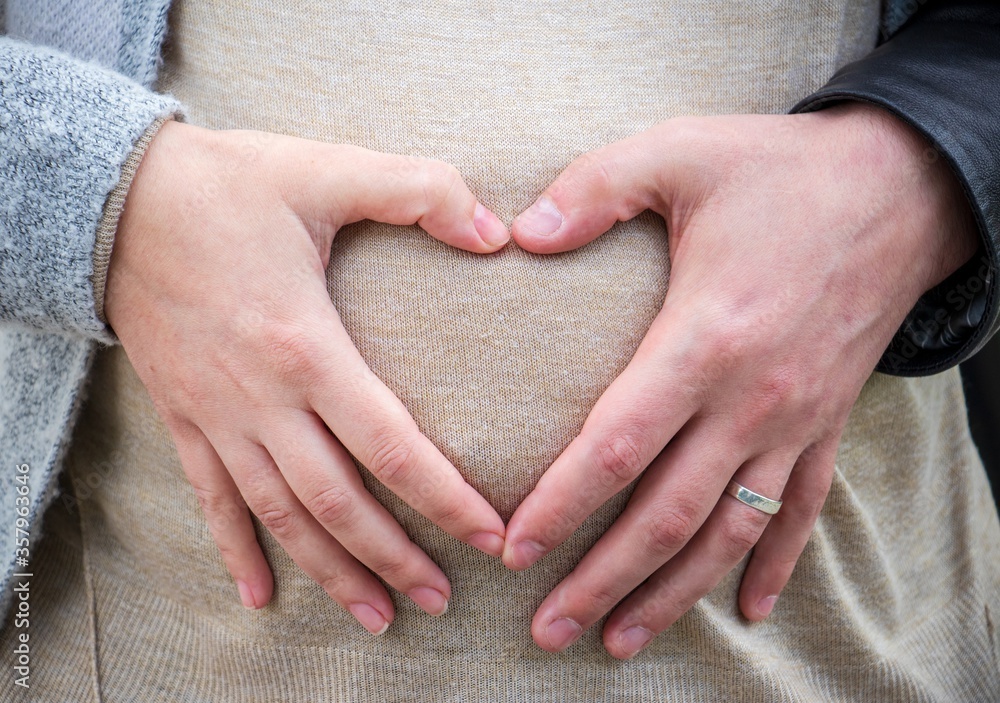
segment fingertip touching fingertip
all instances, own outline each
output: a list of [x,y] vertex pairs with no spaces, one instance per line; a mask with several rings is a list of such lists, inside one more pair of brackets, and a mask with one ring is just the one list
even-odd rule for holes
[[499,218],[491,211],[480,203],[477,202],[473,219],[474,226],[481,240],[489,247],[495,249],[503,246],[509,241],[510,237],[509,231]]

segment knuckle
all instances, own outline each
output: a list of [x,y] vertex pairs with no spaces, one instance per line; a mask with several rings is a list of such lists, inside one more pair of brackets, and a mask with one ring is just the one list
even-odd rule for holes
[[807,530],[811,531],[817,520],[825,503],[827,490],[818,490],[806,496],[796,495],[796,499],[784,502],[779,513],[772,518],[784,527]]
[[230,565],[240,563],[245,556],[245,551],[232,542],[216,540],[216,545],[219,553],[225,564]]
[[263,356],[281,377],[310,376],[316,371],[319,357],[310,343],[308,335],[296,327],[285,324],[271,324],[266,327],[262,333]]
[[630,482],[640,475],[646,466],[645,455],[642,444],[638,437],[642,436],[641,432],[636,428],[615,432],[600,439],[597,445],[596,457],[599,471],[614,482]]
[[339,570],[335,570],[317,578],[317,582],[326,593],[331,596],[334,600],[338,600],[341,594],[347,591],[348,584],[348,576],[346,572]]
[[415,583],[415,579],[410,577],[409,561],[403,555],[395,554],[388,554],[374,557],[368,563],[371,570],[395,588],[406,590]]
[[801,394],[801,385],[796,377],[796,373],[788,367],[778,366],[769,369],[763,373],[757,384],[756,393],[757,403],[762,411],[768,413],[778,412],[789,405],[799,405],[797,401]]
[[737,365],[747,352],[748,342],[751,338],[752,330],[747,330],[742,321],[737,320],[727,311],[714,311],[701,322],[702,328],[700,332],[701,342],[691,348],[691,353],[697,355],[693,362],[706,369],[705,374],[710,381],[725,374]]
[[449,500],[438,503],[434,508],[434,522],[440,526],[453,525],[461,524],[466,514],[465,506],[462,502],[454,500]]
[[412,472],[415,454],[414,439],[394,432],[387,432],[376,437],[371,446],[368,453],[369,459],[367,466],[373,475],[381,482],[387,485],[396,484],[406,480]]
[[194,487],[194,492],[197,500],[210,525],[217,528],[223,527],[240,516],[244,507],[230,496],[218,491],[202,487]]
[[778,575],[791,574],[802,552],[785,551],[768,553],[765,558],[766,562],[769,566],[768,573]]
[[647,586],[641,590],[642,600],[635,608],[642,620],[648,623],[648,627],[654,631],[664,629],[678,616],[677,610],[683,602],[689,598],[674,584],[660,580],[652,580]]
[[212,407],[216,398],[216,389],[205,382],[204,376],[193,374],[182,374],[173,379],[172,387],[167,391],[167,397],[162,399],[157,409],[163,408],[162,412],[167,413],[172,424],[180,424],[185,422],[184,418],[186,413],[194,409]]
[[578,157],[567,174],[567,185],[571,188],[582,189],[585,183],[597,192],[608,193],[613,189],[613,179],[605,159],[600,151],[590,151]]
[[[154,408],[173,438],[177,446],[181,449],[185,449],[187,445],[195,445],[200,442],[204,441],[203,433],[193,422],[189,420],[186,414],[167,403],[153,399]],[[185,466],[186,473],[189,467]]]
[[766,516],[762,512],[759,517],[755,515],[749,515],[742,519],[729,521],[721,527],[719,536],[722,552],[727,559],[734,562],[743,558],[756,544],[766,524]]
[[602,583],[593,585],[587,590],[586,594],[585,607],[591,611],[603,613],[612,608],[627,594],[615,589],[611,583]]
[[647,549],[654,554],[668,556],[675,553],[688,542],[695,533],[698,526],[695,509],[684,504],[679,504],[673,506],[657,508],[648,519],[645,540]]
[[354,512],[355,502],[350,492],[339,486],[332,486],[321,491],[308,500],[306,506],[310,513],[322,524],[332,526],[343,525],[350,520]]
[[581,515],[580,506],[574,503],[568,503],[564,501],[550,503],[547,507],[543,525],[539,525],[539,530],[534,540],[547,547],[560,544],[566,537],[577,529],[586,518],[586,514]]
[[711,327],[708,337],[708,342],[706,350],[709,355],[721,357],[728,360],[736,360],[746,352],[750,332],[742,321],[728,320],[717,320]]
[[298,531],[293,510],[287,505],[279,503],[265,503],[258,509],[254,511],[261,523],[277,540],[293,539]]
[[437,209],[445,203],[454,189],[463,181],[457,168],[450,164],[436,160],[425,160],[423,167],[423,186],[426,204],[429,210]]
[[388,179],[395,185],[399,185],[408,184],[416,181],[422,184],[423,182],[424,165],[427,159],[421,157],[409,155],[401,155],[394,157],[390,163],[384,167],[384,172]]

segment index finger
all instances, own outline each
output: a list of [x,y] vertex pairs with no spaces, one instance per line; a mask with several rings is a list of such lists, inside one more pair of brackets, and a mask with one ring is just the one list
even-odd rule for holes
[[503,548],[505,529],[502,518],[479,492],[469,485],[458,471],[420,430],[400,400],[371,372],[339,322],[329,333],[337,338],[329,346],[322,380],[311,385],[307,396],[313,408],[348,451],[380,481],[409,505],[453,536],[493,556],[500,556]]
[[685,364],[679,362],[685,345],[665,344],[663,339],[670,328],[677,329],[666,307],[657,317],[629,365],[598,400],[579,434],[549,468],[517,509],[509,522],[503,560],[508,567],[517,570],[526,569],[570,536],[592,512],[639,476],[695,412],[695,397],[682,377]]

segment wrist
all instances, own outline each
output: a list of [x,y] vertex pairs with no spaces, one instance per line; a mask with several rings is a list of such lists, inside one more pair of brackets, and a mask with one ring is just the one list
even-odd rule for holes
[[108,325],[105,309],[107,290],[110,278],[110,262],[113,249],[123,215],[125,200],[135,180],[138,169],[152,141],[165,124],[173,121],[173,117],[161,117],[154,121],[135,143],[130,153],[122,165],[118,182],[107,198],[96,233],[93,260],[93,279],[95,311],[98,319]]
[[[177,218],[177,209],[169,207],[176,194],[172,185],[172,170],[178,162],[184,162],[182,150],[193,134],[210,131],[170,120],[164,123],[149,139],[129,185],[115,233],[107,269],[107,280],[104,297],[104,312],[108,323],[113,329],[129,296],[130,283],[143,278],[157,258],[157,248],[164,245],[162,238],[172,228],[184,226]],[[195,177],[192,172],[185,177]]]
[[914,303],[918,297],[944,280],[972,257],[979,246],[979,236],[974,214],[960,183],[944,155],[910,125],[883,108],[863,102],[849,102],[821,111],[838,122],[844,138],[851,146],[850,158],[856,162],[856,166],[874,173],[881,192],[877,195],[894,201],[895,222],[884,222],[881,229],[897,243],[898,259],[909,271],[910,295]]

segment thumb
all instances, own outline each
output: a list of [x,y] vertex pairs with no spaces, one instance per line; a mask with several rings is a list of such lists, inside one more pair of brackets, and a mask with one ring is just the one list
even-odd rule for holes
[[649,208],[664,216],[667,205],[665,199],[675,181],[672,174],[680,169],[665,146],[662,126],[584,154],[571,163],[528,209],[516,217],[512,225],[512,236],[519,246],[531,252],[543,254],[563,252],[578,248],[592,241],[612,227],[616,222],[629,220]]
[[332,208],[336,227],[367,219],[389,224],[404,225],[418,224],[433,237],[451,246],[477,253],[488,253],[498,250],[510,240],[507,228],[491,211],[478,202],[455,167],[437,160],[388,154],[350,146],[335,146],[332,158],[324,159],[314,182],[297,201],[300,206],[317,214],[320,221],[328,219]]

